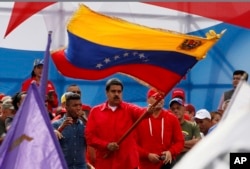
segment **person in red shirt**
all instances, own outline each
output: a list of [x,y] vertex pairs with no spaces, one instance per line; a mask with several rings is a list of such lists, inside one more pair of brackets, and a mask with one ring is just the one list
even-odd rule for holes
[[[43,60],[37,59],[34,62],[33,69],[31,73],[31,78],[30,78],[26,80],[22,83],[21,91],[27,91],[31,83],[36,83],[39,87],[40,83],[42,74],[43,66]],[[58,99],[57,95],[56,90],[53,84],[50,80],[48,80],[47,85],[46,94],[46,98],[45,102],[47,102],[48,110],[50,114],[51,119],[52,118],[51,113],[53,112],[53,108],[56,108],[58,105]]]
[[[158,169],[162,168],[166,169],[171,167],[172,160],[175,160],[175,157],[181,152],[184,147],[184,139],[180,125],[178,119],[172,113],[167,110],[163,109],[164,103],[164,98],[156,105],[155,110],[151,116],[147,119],[142,120],[140,124],[138,125],[136,129],[138,148],[140,159],[140,169]],[[156,101],[156,95],[158,94],[156,90],[152,88],[148,91],[147,96],[147,103],[153,105]]]
[[145,111],[145,108],[141,108],[138,106],[122,101],[123,84],[120,80],[116,78],[112,78],[107,81],[106,86],[106,91],[107,101],[103,103],[92,108],[88,117],[88,122],[87,122],[85,135],[87,142],[87,144],[95,148],[96,152],[95,169],[136,169],[139,165],[139,159],[136,142],[135,131],[132,131],[119,145],[117,142],[124,134]]

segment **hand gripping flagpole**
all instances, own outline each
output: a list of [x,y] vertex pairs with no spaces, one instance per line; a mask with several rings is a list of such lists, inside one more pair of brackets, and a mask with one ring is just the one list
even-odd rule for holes
[[[166,93],[163,94],[158,92],[156,96],[156,102],[154,104],[150,105],[149,106],[147,110],[136,120],[133,124],[124,134],[117,142],[118,145],[120,145],[124,140],[137,126],[146,116],[152,113],[153,113],[153,111],[155,107],[166,95]],[[108,151],[104,156],[103,158],[107,158],[110,154],[111,152],[112,154],[112,151]]]

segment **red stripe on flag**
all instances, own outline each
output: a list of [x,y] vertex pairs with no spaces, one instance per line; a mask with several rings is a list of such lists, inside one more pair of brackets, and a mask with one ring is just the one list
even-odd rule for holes
[[79,79],[94,80],[96,80],[104,78],[109,76],[115,73],[119,73],[119,72],[127,74],[135,77],[164,92],[167,93],[183,78],[181,76],[177,74],[167,70],[160,67],[150,65],[140,64],[131,64],[119,66],[113,66],[112,68],[108,68],[104,70],[99,70],[99,71],[80,68],[75,66],[69,62],[66,58],[64,50],[60,50],[52,53],[52,58],[59,72],[66,76]]

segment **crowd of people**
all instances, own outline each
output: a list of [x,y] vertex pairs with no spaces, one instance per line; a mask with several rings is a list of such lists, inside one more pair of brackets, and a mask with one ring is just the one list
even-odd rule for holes
[[[91,107],[81,102],[82,92],[79,86],[75,84],[69,85],[66,89],[59,102],[55,87],[51,81],[48,81],[47,86],[45,104],[56,136],[60,145],[69,169],[126,169],[170,169],[189,151],[202,139],[214,130],[222,117],[238,84],[242,78],[248,80],[248,74],[242,70],[236,70],[233,74],[233,89],[222,94],[218,109],[210,112],[205,108],[196,111],[195,105],[186,102],[185,90],[178,88],[173,89],[171,99],[168,104],[168,108],[164,108],[165,97],[161,92],[154,88],[149,89],[145,98],[145,102],[147,102],[148,107],[142,107],[122,100],[124,86],[122,82],[116,78],[109,79],[106,83],[105,93],[108,101],[98,105]],[[11,125],[13,119],[19,108],[26,96],[30,83],[36,83],[39,87],[42,74],[43,66],[43,60],[36,59],[31,74],[31,78],[24,81],[20,88],[21,90],[13,96],[7,96],[3,93],[0,94],[0,144],[1,144]],[[134,128],[130,129],[134,124],[138,124]],[[129,131],[127,135],[124,134]]]

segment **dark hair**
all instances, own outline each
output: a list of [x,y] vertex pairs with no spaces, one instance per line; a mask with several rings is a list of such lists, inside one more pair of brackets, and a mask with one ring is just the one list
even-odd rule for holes
[[27,92],[25,91],[20,91],[22,92],[18,92],[13,96],[12,97],[12,103],[14,107],[15,110],[18,110],[19,106],[18,108],[18,103],[20,103],[22,95],[27,94]]
[[31,73],[31,78],[35,77],[36,76],[34,70],[34,68]]
[[65,95],[66,101],[66,105],[68,105],[70,100],[80,100],[81,98],[79,94],[71,92],[66,92]]
[[31,78],[36,77],[36,75],[34,71],[35,68],[39,66],[37,65],[35,66],[34,67],[31,73]]
[[106,91],[110,91],[109,90],[112,85],[117,85],[121,86],[123,92],[123,84],[122,83],[119,79],[115,78],[111,78],[113,79],[109,79],[106,83]]
[[245,79],[247,82],[248,78],[248,73],[246,71],[242,70],[235,70],[233,74],[233,77],[235,75],[239,75],[243,76],[245,73],[246,75]]

